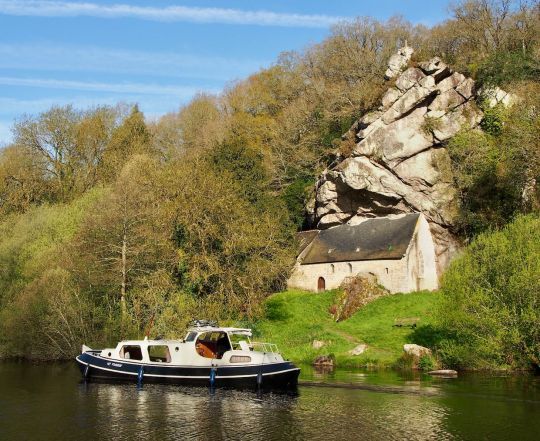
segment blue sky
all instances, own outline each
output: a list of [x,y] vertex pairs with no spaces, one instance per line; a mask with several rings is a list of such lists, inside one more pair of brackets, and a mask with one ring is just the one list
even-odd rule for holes
[[121,102],[138,103],[149,119],[177,109],[199,91],[218,93],[225,85],[271,64],[281,52],[300,49],[324,39],[334,22],[358,16],[371,16],[383,20],[398,14],[416,23],[433,24],[447,17],[447,0],[324,0],[276,1],[138,0],[82,0],[78,1],[38,0],[0,0],[0,146],[11,139],[10,128],[14,120],[24,114],[36,114],[54,105],[72,104],[79,108]]

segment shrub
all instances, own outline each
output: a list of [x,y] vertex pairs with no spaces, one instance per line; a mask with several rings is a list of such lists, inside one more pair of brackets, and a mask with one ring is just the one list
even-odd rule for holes
[[540,364],[540,277],[540,218],[536,215],[521,216],[500,231],[480,234],[459,259],[454,261],[443,278],[442,285],[443,298],[438,314],[440,324],[452,335],[441,342],[439,353],[446,365],[477,368],[522,367]]
[[492,54],[479,65],[477,73],[477,79],[480,84],[488,86],[502,86],[511,82],[527,80],[536,80],[540,75],[540,66],[537,61],[530,54],[519,51],[499,51]]
[[349,318],[364,305],[386,294],[386,290],[376,283],[376,279],[372,277],[357,276],[346,278],[341,287],[342,290],[337,297],[335,304],[330,307],[329,311],[332,315],[334,320],[338,322]]
[[431,355],[424,354],[419,358],[418,363],[418,369],[425,371],[430,371],[435,369],[436,365],[436,363],[434,359]]

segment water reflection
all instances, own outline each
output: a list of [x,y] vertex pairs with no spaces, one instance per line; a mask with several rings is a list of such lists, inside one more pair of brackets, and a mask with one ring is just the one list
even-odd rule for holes
[[304,380],[355,384],[386,387],[385,392],[321,386],[300,387],[297,395],[252,392],[218,389],[213,391],[203,388],[185,388],[167,385],[144,385],[141,389],[132,384],[79,383],[79,374],[72,365],[35,365],[0,363],[0,440],[21,439],[51,440],[64,439],[120,440],[148,439],[229,440],[302,440],[306,439],[345,440],[372,439],[376,440],[419,439],[535,439],[540,430],[540,386],[536,378],[515,379],[472,376],[449,381],[426,378],[419,374],[401,374],[393,372],[335,372],[320,374],[305,370]]

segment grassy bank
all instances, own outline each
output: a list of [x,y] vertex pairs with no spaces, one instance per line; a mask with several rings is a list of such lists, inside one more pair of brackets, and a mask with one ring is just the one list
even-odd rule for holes
[[[311,363],[317,355],[334,354],[338,367],[356,367],[373,366],[386,367],[394,365],[403,353],[403,343],[414,343],[411,328],[392,327],[396,318],[419,317],[419,325],[431,324],[433,320],[432,311],[440,296],[436,293],[424,292],[394,295],[378,299],[362,308],[349,319],[338,323],[334,322],[328,310],[332,304],[336,293],[332,291],[321,293],[316,293],[297,291],[288,291],[272,295],[266,302],[266,317],[254,325],[257,339],[276,343],[284,356],[298,363]],[[366,343],[369,348],[359,356],[348,355],[348,351],[361,343]],[[326,344],[319,350],[312,348],[313,340],[322,340]]]

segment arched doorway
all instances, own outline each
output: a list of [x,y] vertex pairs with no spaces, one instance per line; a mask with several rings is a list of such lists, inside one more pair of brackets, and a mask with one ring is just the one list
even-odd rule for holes
[[325,279],[323,277],[319,277],[318,281],[317,288],[319,292],[324,291],[325,291],[326,287]]

